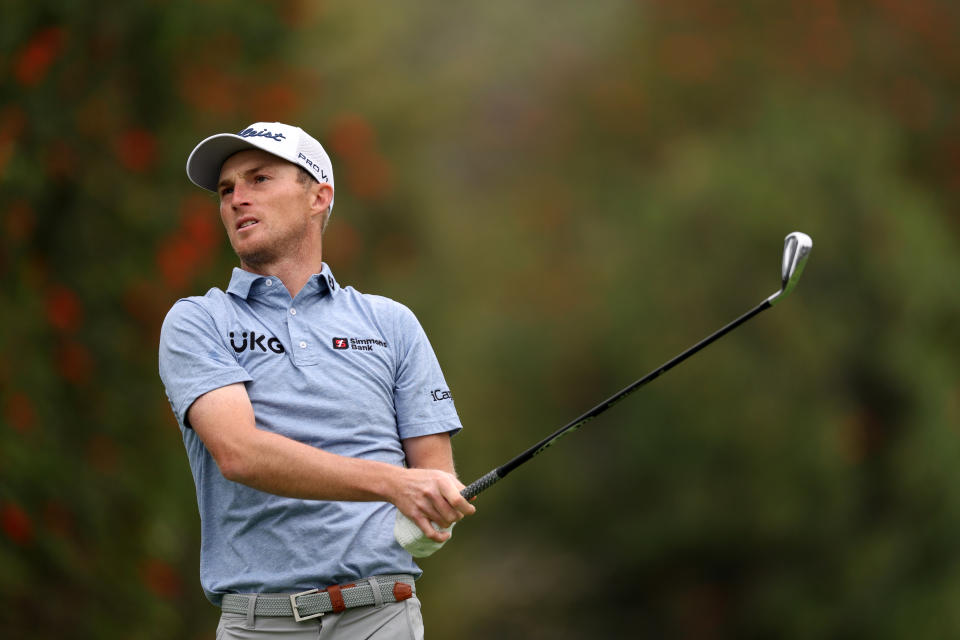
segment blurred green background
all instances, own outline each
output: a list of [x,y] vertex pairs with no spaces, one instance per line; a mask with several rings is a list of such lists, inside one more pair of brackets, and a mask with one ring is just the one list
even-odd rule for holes
[[199,521],[186,455],[156,371],[157,336],[162,317],[176,298],[226,284],[235,260],[219,226],[215,200],[186,181],[186,154],[204,136],[268,119],[298,123],[326,144],[337,176],[337,207],[325,240],[325,258],[341,283],[402,300],[415,311],[432,339],[466,428],[454,442],[462,480],[474,480],[776,291],[783,235],[802,229],[816,245],[796,294],[528,464],[478,499],[479,512],[441,553],[425,560],[420,588],[429,638],[960,638],[960,295],[960,5],[950,0],[712,0],[465,2],[308,0],[36,1],[5,6],[0,31],[0,628],[7,638],[212,638],[218,613],[201,594],[198,576]]

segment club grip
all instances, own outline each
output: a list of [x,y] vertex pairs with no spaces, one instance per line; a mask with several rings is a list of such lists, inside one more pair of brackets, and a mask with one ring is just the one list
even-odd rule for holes
[[490,487],[501,479],[497,469],[494,469],[469,485],[465,489],[461,491],[461,495],[468,500],[471,499]]

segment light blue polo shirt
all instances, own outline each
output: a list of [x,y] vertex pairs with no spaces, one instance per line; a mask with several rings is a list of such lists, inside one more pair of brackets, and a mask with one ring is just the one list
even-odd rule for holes
[[160,336],[159,369],[169,400],[180,426],[195,482],[201,522],[201,583],[208,598],[218,606],[224,593],[264,593],[291,592],[349,582],[373,575],[422,572],[393,537],[395,506],[384,502],[345,502],[302,500],[268,494],[224,478],[204,444],[186,422],[186,411],[201,394],[236,382],[244,383],[253,406],[257,427],[345,456],[404,466],[403,438],[460,431],[461,425],[432,347],[414,314],[399,302],[339,286],[325,263],[293,300],[280,280],[234,269],[227,292],[213,287],[206,295],[179,299],[165,317]]

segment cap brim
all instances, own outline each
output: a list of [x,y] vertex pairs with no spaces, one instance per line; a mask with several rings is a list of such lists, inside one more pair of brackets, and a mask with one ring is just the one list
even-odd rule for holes
[[261,149],[257,145],[253,144],[248,140],[237,135],[228,133],[214,135],[205,139],[194,148],[187,160],[186,171],[189,178],[193,183],[202,188],[216,193],[221,169],[226,159],[235,153],[247,149]]

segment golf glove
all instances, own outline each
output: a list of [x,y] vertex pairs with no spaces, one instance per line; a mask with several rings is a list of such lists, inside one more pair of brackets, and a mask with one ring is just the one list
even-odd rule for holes
[[[397,510],[394,532],[396,541],[414,557],[425,557],[431,555],[443,546],[446,542],[437,542],[425,536],[419,527],[413,521]],[[453,524],[446,528],[442,528],[435,523],[430,522],[437,531],[452,531]]]

